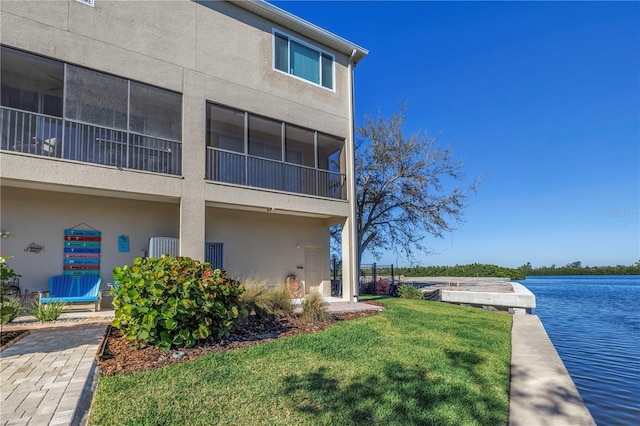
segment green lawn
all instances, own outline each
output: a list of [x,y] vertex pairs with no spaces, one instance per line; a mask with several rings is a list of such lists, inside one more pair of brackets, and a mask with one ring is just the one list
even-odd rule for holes
[[96,392],[90,420],[93,425],[368,425],[506,425],[508,418],[508,399],[511,315],[418,300],[382,298],[388,309],[376,316],[338,323],[327,330],[313,335],[300,335],[236,351],[212,354],[194,361],[143,373],[119,375],[101,378]]

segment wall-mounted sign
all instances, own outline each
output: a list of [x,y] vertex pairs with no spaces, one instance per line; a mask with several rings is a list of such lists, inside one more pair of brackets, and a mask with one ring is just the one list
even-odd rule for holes
[[64,246],[63,275],[100,275],[101,232],[96,230],[85,224],[81,224],[91,228],[90,230],[82,229],[77,229],[78,225],[73,228],[64,230]]
[[129,252],[129,237],[126,235],[120,235],[118,238],[118,251],[121,252]]
[[75,0],[78,2],[84,4],[88,6],[95,7],[95,0]]

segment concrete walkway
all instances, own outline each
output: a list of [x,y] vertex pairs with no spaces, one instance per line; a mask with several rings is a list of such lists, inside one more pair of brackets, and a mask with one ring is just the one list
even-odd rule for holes
[[594,420],[586,407],[564,365],[538,317],[534,315],[513,315],[509,421],[509,426],[595,426]]
[[96,382],[96,364],[94,359],[108,322],[101,321],[30,329],[30,334],[0,354],[0,425],[75,425],[82,424],[90,406],[94,386]]

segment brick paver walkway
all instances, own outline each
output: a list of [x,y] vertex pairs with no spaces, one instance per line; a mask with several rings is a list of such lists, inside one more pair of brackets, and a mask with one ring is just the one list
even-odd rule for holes
[[95,356],[106,329],[106,323],[95,323],[31,330],[31,334],[0,353],[0,425],[80,425],[89,407],[96,371]]

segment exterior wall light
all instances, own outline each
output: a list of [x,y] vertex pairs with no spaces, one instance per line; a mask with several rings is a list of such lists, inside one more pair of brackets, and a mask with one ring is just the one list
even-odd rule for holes
[[1,231],[0,233],[0,237],[4,239],[8,238],[11,234],[9,231]]

